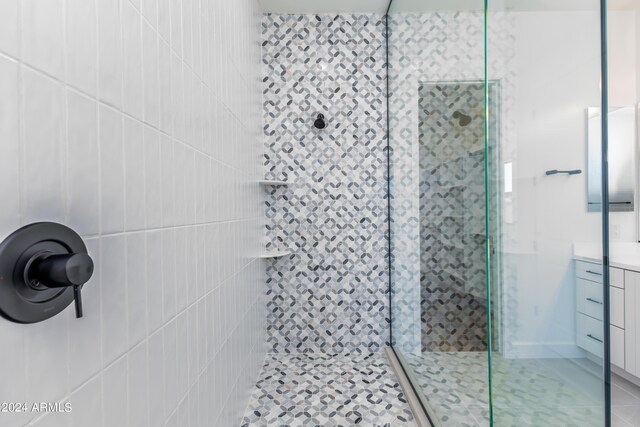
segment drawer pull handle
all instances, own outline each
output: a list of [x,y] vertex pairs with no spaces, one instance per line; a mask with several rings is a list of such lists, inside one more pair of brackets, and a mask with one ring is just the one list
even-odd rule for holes
[[602,305],[603,303],[600,301],[598,301],[594,299],[590,298],[586,298],[586,300],[594,303]]
[[602,273],[590,270],[586,270],[586,273],[588,273],[596,275],[602,276]]
[[594,335],[588,334],[587,333],[587,337],[591,338],[592,339],[601,343],[603,343],[603,340],[600,339],[593,336]]

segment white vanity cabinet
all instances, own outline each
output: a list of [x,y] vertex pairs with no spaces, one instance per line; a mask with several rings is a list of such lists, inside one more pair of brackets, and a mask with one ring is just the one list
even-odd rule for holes
[[[610,272],[610,317],[611,363],[635,376],[640,376],[640,359],[636,363],[635,355],[640,355],[640,351],[636,351],[636,343],[640,348],[640,326],[635,318],[626,317],[624,313],[633,313],[634,317],[636,310],[627,308],[633,303],[635,308],[640,302],[640,273],[611,267]],[[603,349],[603,291],[602,287],[603,269],[602,265],[576,259],[575,266],[576,294],[576,342],[578,346],[598,357],[602,357]],[[633,354],[633,362],[628,361]],[[634,291],[629,292],[632,286]],[[635,298],[632,303],[631,297]],[[633,366],[633,370],[628,369]]]
[[624,316],[626,328],[625,329],[625,371],[637,377],[640,377],[640,317],[638,307],[640,307],[640,272],[624,270],[624,302],[625,312]]

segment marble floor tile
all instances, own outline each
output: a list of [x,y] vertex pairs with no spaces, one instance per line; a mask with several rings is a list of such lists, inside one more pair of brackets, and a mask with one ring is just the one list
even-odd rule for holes
[[371,355],[339,356],[312,354],[268,354],[242,423],[242,427],[273,426],[361,426],[412,427],[416,424],[405,398],[384,353]]
[[[495,426],[547,426],[570,427],[600,426],[604,416],[598,366],[586,360],[540,359],[505,359],[495,353],[492,357],[492,395]],[[431,409],[432,414],[446,426],[489,426],[489,403],[488,360],[486,352],[431,352],[418,355],[403,355],[418,383],[421,390]],[[620,388],[620,394],[626,393]]]

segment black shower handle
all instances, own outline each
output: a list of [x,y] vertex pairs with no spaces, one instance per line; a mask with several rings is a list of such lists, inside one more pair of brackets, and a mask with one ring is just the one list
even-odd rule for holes
[[64,311],[71,303],[75,303],[76,318],[83,317],[83,311],[81,290],[94,274],[94,262],[87,252],[87,248],[83,240],[77,232],[62,224],[51,222],[38,222],[23,226],[12,233],[0,242],[0,316],[17,323],[29,324],[44,321]]
[[28,269],[27,274],[30,284],[35,287],[43,286],[47,288],[61,288],[73,286],[76,313],[76,317],[79,318],[83,315],[82,311],[81,288],[92,276],[94,269],[94,265],[93,261],[89,255],[85,253],[69,254],[43,255],[33,260]]

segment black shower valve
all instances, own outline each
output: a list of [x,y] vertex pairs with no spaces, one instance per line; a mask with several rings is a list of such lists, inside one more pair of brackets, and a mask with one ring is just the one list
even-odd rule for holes
[[94,271],[94,264],[81,237],[73,230],[61,224],[49,222],[41,222],[27,225],[17,230],[0,243],[0,315],[11,321],[19,323],[36,323],[47,319],[63,311],[71,302],[75,303],[76,318],[83,317],[81,289],[88,282]]
[[72,253],[74,254],[39,255],[29,264],[28,271],[25,272],[29,285],[36,289],[43,287],[46,288],[58,288],[73,287],[76,315],[77,319],[83,317],[81,294],[81,288],[92,276],[94,269],[94,265],[90,256],[85,253]]

